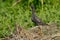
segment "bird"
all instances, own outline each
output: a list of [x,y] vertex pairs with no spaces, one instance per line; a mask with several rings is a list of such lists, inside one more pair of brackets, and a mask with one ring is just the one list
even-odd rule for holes
[[32,12],[31,19],[34,24],[35,22],[35,25],[49,25],[45,23],[41,20],[41,19],[36,16],[35,12],[35,8],[33,4],[30,5],[30,6],[32,10]]

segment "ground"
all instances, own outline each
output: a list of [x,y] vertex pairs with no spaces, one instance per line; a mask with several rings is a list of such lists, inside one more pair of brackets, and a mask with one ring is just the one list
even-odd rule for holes
[[42,26],[42,25],[37,26],[27,29],[25,29],[18,24],[15,24],[15,30],[16,31],[12,32],[12,34],[7,37],[1,39],[4,40],[60,40],[60,31],[59,33],[60,28],[59,30],[58,28],[56,25],[52,25],[52,24]]

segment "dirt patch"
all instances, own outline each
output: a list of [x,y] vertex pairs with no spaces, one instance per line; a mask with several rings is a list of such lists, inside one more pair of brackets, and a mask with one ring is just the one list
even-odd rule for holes
[[43,25],[33,27],[28,29],[27,30],[20,26],[21,25],[15,24],[15,32],[11,32],[13,33],[7,37],[1,39],[4,40],[60,40],[60,34],[59,30],[56,25],[51,25],[47,26],[49,25],[41,26]]

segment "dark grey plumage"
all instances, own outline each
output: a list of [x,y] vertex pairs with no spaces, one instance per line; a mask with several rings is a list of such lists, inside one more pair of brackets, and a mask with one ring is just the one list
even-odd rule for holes
[[49,25],[43,22],[42,21],[42,20],[38,18],[35,14],[35,9],[33,4],[31,4],[32,14],[31,18],[32,22],[33,22],[37,25]]

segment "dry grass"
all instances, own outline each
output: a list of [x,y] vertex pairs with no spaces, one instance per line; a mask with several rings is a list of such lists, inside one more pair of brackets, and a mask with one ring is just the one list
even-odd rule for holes
[[15,24],[14,28],[15,26],[15,30],[16,31],[12,32],[13,33],[9,36],[1,39],[4,40],[60,40],[60,34],[59,29],[58,30],[56,25],[51,25],[50,23],[50,26],[45,25],[45,26],[40,25],[40,26],[33,27],[28,29],[27,30],[20,26],[21,25]]

